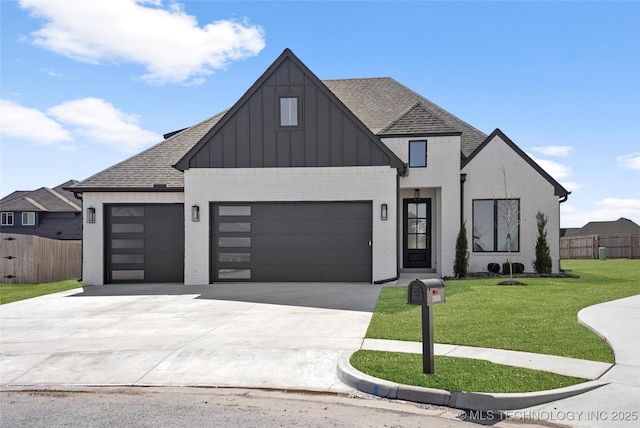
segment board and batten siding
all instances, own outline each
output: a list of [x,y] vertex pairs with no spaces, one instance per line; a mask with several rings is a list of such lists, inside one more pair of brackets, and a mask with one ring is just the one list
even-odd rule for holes
[[[329,94],[327,88],[309,76],[293,61],[287,59],[261,84],[240,101],[221,122],[219,127],[191,157],[188,163],[189,168],[246,168],[375,166],[392,164],[389,156],[379,145],[374,144],[372,135],[335,99]],[[298,97],[299,126],[281,128],[279,120],[279,96]]]

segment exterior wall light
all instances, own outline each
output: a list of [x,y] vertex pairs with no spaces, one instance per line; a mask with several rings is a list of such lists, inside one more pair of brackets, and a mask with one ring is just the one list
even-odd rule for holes
[[381,206],[381,220],[387,220],[388,218],[388,205],[385,203],[384,202]]
[[86,213],[86,222],[89,223],[95,223],[96,221],[96,211],[94,207],[88,207]]
[[200,220],[200,210],[198,205],[193,205],[191,208],[191,218],[192,222],[199,222]]

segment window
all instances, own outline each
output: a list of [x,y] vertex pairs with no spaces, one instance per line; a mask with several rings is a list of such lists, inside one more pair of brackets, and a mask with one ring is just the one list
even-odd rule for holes
[[427,142],[423,140],[424,141],[409,141],[409,167],[426,167],[427,159]]
[[496,200],[473,200],[473,251],[478,252],[504,252],[509,251],[509,243],[512,251],[519,251],[520,220],[519,205],[519,199],[500,199]]
[[298,97],[281,97],[280,100],[280,126],[285,127],[298,127]]
[[14,224],[14,213],[12,212],[2,212],[1,215],[1,220],[0,225],[5,226],[13,226]]
[[35,212],[23,212],[22,215],[22,225],[25,226],[31,226],[35,225],[35,221],[36,215],[35,217]]

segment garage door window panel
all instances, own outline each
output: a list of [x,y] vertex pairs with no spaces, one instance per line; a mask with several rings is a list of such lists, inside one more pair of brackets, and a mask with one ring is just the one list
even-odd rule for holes
[[244,280],[251,279],[251,269],[218,269],[218,275],[219,279],[223,280],[244,279]]
[[247,233],[252,231],[252,226],[251,222],[221,222],[218,226],[218,232],[232,233],[236,232],[243,233]]
[[218,246],[222,248],[237,247],[242,248],[246,248],[251,247],[251,237],[219,237],[218,240]]
[[251,206],[218,206],[218,215],[222,217],[225,216],[251,216]]
[[113,206],[112,209],[112,217],[144,217],[145,213],[145,207],[141,206]]

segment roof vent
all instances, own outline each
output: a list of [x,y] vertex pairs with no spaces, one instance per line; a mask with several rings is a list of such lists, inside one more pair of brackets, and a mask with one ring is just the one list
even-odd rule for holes
[[167,186],[166,184],[162,183],[154,183],[153,186],[153,188],[166,188]]

